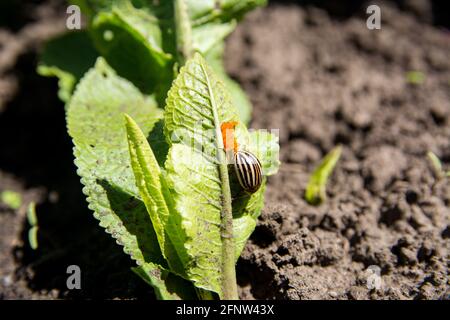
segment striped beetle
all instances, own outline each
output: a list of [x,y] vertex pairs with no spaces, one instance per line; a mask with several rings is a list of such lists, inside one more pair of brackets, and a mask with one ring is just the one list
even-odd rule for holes
[[221,124],[221,130],[224,148],[226,152],[230,150],[234,153],[234,167],[239,183],[244,190],[249,193],[253,193],[258,190],[262,183],[262,167],[260,162],[256,156],[250,152],[246,151],[238,151],[238,145],[237,140],[234,134],[234,129],[238,122],[236,121],[228,121]]
[[262,183],[262,167],[260,162],[257,157],[253,154],[247,151],[237,151],[234,155],[234,166],[237,177],[239,182],[241,186],[245,191],[249,193],[253,193],[258,190]]

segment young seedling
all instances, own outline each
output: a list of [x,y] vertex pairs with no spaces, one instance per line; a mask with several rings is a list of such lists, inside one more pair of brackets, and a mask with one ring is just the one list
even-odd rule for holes
[[425,74],[419,71],[410,71],[406,73],[406,81],[408,84],[417,85],[422,85],[425,80]]
[[444,171],[440,160],[437,156],[437,155],[430,151],[427,154],[428,159],[433,169],[434,175],[435,173],[436,178],[441,179],[445,177],[450,177],[450,171]]
[[318,167],[316,167],[311,176],[307,185],[305,193],[305,198],[308,203],[313,205],[317,205],[323,203],[326,199],[326,187],[327,181],[340,157],[341,156],[342,148],[341,146],[337,146],[328,153],[321,162]]
[[20,194],[16,192],[9,190],[4,190],[0,195],[0,201],[6,205],[10,208],[15,210],[19,209],[22,203],[22,198]]
[[28,207],[27,212],[27,219],[28,223],[30,226],[30,228],[28,232],[28,239],[30,246],[35,251],[38,247],[38,236],[37,238],[39,228],[38,226],[38,222],[36,212],[36,206],[35,202],[31,202]]

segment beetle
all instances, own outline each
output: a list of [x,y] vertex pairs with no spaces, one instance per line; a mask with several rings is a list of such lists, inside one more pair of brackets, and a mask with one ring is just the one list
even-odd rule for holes
[[231,151],[234,155],[234,168],[240,185],[245,191],[251,194],[258,190],[262,183],[262,167],[258,158],[252,153],[248,151],[239,151],[236,137],[234,133],[235,126],[239,123],[236,121],[228,121],[221,124],[221,130],[225,152]]
[[261,164],[259,160],[253,153],[246,151],[237,151],[234,155],[234,166],[235,170],[239,183],[244,190],[249,193],[255,193],[260,187],[262,183],[262,168]]

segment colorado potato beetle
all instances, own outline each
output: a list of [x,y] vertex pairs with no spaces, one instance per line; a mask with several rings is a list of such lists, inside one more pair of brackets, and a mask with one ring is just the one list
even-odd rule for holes
[[234,155],[234,166],[237,178],[241,186],[245,191],[249,193],[253,193],[258,190],[262,183],[262,167],[260,162],[256,156],[250,152],[246,151],[237,151]]

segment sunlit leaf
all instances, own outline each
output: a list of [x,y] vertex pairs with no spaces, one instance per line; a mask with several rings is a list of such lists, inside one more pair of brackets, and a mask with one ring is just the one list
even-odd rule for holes
[[231,97],[233,105],[236,107],[240,119],[244,124],[248,124],[251,118],[251,114],[252,108],[251,104],[246,94],[236,81],[231,79],[226,72],[223,62],[224,44],[222,43],[218,43],[213,47],[205,54],[205,58],[208,63],[214,71],[221,79],[224,82]]
[[187,263],[187,257],[183,245],[183,240],[178,231],[179,227],[171,195],[164,176],[145,136],[133,119],[126,115],[126,125],[131,165],[133,170],[137,188],[150,216],[160,247],[165,258],[168,262],[171,270],[181,275],[184,275],[184,267]]
[[[188,277],[198,287],[213,291],[221,295],[220,282],[221,272],[222,246],[220,234],[221,214],[223,207],[222,180],[219,172],[217,160],[218,148],[221,137],[220,124],[227,121],[239,121],[236,109],[232,103],[225,86],[198,53],[181,70],[168,95],[165,114],[165,133],[171,145],[165,167],[167,174],[167,179],[173,195],[176,211],[180,216],[184,239],[184,246],[193,263],[187,266]],[[232,184],[241,195],[238,202],[233,202],[237,209],[233,208],[236,249],[237,258],[245,243],[255,226],[255,220],[262,208],[264,186],[254,195],[243,194],[239,185]],[[272,155],[260,149],[263,164],[270,162],[266,155]],[[255,139],[248,139],[248,147],[256,150]],[[240,131],[246,132],[245,125],[240,124]],[[277,140],[270,141],[278,148]],[[276,163],[269,173],[275,172]]]

